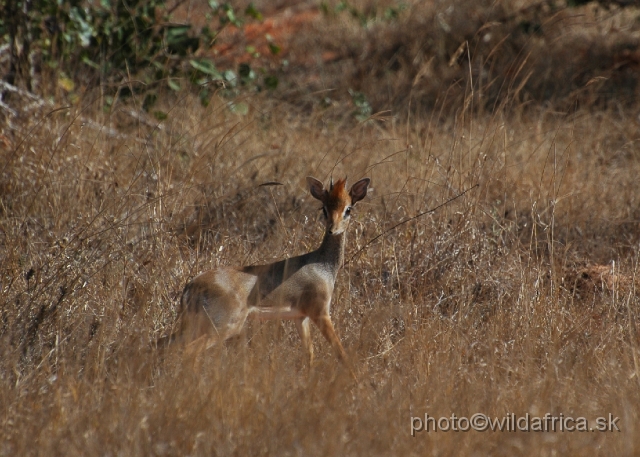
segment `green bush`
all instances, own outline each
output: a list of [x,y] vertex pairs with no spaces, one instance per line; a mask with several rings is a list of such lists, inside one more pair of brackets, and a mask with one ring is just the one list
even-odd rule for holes
[[[170,14],[163,0],[102,0],[98,3],[90,3],[77,0],[64,1],[32,0],[0,0],[0,45],[10,48],[10,60],[5,79],[8,83],[23,85],[32,91],[36,89],[33,82],[34,76],[47,83],[38,84],[37,91],[44,95],[55,94],[59,87],[72,97],[77,86],[91,87],[100,84],[120,85],[118,92],[121,96],[130,95],[132,91],[146,94],[144,108],[149,109],[158,95],[149,93],[164,85],[172,90],[182,90],[187,85],[201,90],[201,98],[205,104],[210,91],[206,87],[212,83],[225,82],[227,87],[236,87],[236,71],[219,71],[211,59],[193,57],[197,50],[212,48],[221,30],[229,24],[242,25],[236,13],[229,4],[209,1],[210,11],[207,22],[215,24],[214,31],[207,27],[196,31],[191,24],[175,24],[170,21]],[[252,6],[244,12],[249,21],[262,19],[260,13]],[[239,69],[243,83],[253,79],[244,76],[254,72],[246,63]],[[273,75],[266,86],[274,88]]]

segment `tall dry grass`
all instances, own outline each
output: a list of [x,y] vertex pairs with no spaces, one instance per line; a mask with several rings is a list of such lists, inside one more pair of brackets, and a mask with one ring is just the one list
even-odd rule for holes
[[[388,110],[397,113],[423,113],[437,106],[444,120],[458,113],[473,87],[474,110],[489,113],[522,105],[552,104],[563,111],[592,107],[637,110],[640,30],[640,10],[635,2],[558,2],[551,0],[487,0],[383,1],[357,0],[346,2],[331,0],[319,6],[313,2],[278,1],[281,11],[275,20],[283,24],[291,17],[315,11],[317,15],[300,32],[275,34],[289,65],[282,67],[274,64],[272,56],[258,57],[253,63],[269,68],[280,76],[282,82],[275,94],[282,99],[307,107],[329,106],[334,116],[343,116],[354,92],[363,93],[374,112]],[[274,2],[259,2],[258,7],[269,11]],[[258,46],[258,41],[245,43]]]
[[[460,108],[458,115],[442,123],[421,117],[402,122],[390,117],[348,127],[334,124],[319,111],[305,117],[257,97],[248,99],[249,115],[234,115],[220,98],[205,109],[188,96],[168,107],[169,119],[161,123],[132,118],[124,108],[105,113],[88,101],[82,108],[40,109],[13,120],[0,161],[1,324],[0,329],[0,455],[636,455],[639,445],[638,299],[634,288],[638,259],[638,122],[619,113],[579,111],[571,116],[544,109],[501,111],[491,117]],[[326,180],[348,174],[352,180],[370,175],[374,192],[357,207],[348,238],[347,264],[340,273],[332,305],[333,321],[359,377],[354,385],[318,332],[312,331],[318,361],[309,375],[294,326],[287,322],[249,323],[242,337],[212,349],[201,363],[183,359],[179,350],[159,353],[151,343],[172,331],[181,288],[194,274],[214,266],[265,262],[314,249],[321,238],[320,212],[303,185],[306,174]],[[542,415],[546,413],[578,417],[619,416],[620,433],[422,432],[411,438],[411,416]],[[398,226],[354,256],[373,237],[477,184],[475,189],[437,211]]]

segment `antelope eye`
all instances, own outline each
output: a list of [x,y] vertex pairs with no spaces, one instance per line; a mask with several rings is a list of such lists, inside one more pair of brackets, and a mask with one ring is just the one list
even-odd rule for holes
[[345,211],[345,215],[348,216],[351,214],[351,208],[350,206],[346,208]]
[[328,213],[326,207],[323,206],[322,208],[323,212],[325,218],[328,218]]

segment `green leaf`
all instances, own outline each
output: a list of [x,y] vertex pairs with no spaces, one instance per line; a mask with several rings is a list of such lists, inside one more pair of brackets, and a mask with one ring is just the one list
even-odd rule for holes
[[94,62],[86,56],[83,56],[81,60],[82,60],[82,62],[91,67],[99,71],[100,67],[97,63]]
[[265,86],[269,89],[273,90],[277,88],[279,81],[278,77],[274,75],[268,75],[264,77],[264,80]]
[[166,36],[169,43],[175,42],[182,39],[184,35],[186,35],[191,28],[191,25],[181,25],[179,26],[174,26],[167,29]]
[[148,112],[152,106],[156,103],[158,97],[156,93],[151,92],[151,93],[146,94],[143,101],[142,107],[145,112]]
[[238,68],[238,72],[243,81],[243,82],[247,82],[255,80],[256,76],[255,72],[252,69],[250,65],[246,63],[241,63]]
[[165,120],[168,118],[168,114],[162,111],[157,110],[153,112],[154,117],[158,120],[161,121]]
[[[91,42],[91,38],[96,34],[95,31],[89,22],[87,22],[86,12],[82,8],[76,7],[72,7],[69,12],[69,18],[74,25],[75,25],[76,33],[82,47],[88,47]],[[66,36],[70,44],[75,41],[70,32]]]
[[181,90],[181,86],[174,79],[168,78],[167,83],[170,89],[171,89],[174,91],[179,91]]
[[213,32],[206,26],[201,29],[201,33],[200,33],[203,38],[203,44],[207,49],[211,49],[214,45],[216,42],[217,36],[217,32]]
[[349,6],[347,2],[345,1],[341,1],[336,5],[335,10],[337,12],[341,12],[349,9]]
[[254,4],[250,3],[245,10],[245,15],[249,16],[257,20],[261,21],[263,18],[261,12],[256,9]]
[[237,75],[236,74],[233,70],[226,70],[223,74],[223,79],[228,82],[231,87],[235,87],[237,85],[238,79]]
[[206,89],[202,89],[199,93],[199,97],[201,104],[203,107],[207,107],[209,105],[210,101],[210,94],[209,90],[205,88]]
[[189,32],[192,26],[188,25],[182,26],[174,26],[166,28],[166,34],[165,36],[167,45],[167,49],[170,54],[177,54],[183,56],[196,51],[200,45],[200,41],[198,37],[190,36]]
[[274,55],[278,55],[281,51],[281,47],[274,43],[273,42],[269,42],[268,45],[270,52]]
[[192,67],[201,72],[211,76],[215,79],[223,79],[223,75],[216,69],[214,63],[207,59],[202,59],[200,60],[190,60],[189,62]]
[[66,91],[69,92],[73,91],[75,87],[75,83],[63,73],[61,73],[58,79],[58,86],[62,88]]
[[228,22],[238,27],[242,26],[242,22],[238,19],[232,7],[228,3],[222,4],[222,8],[224,11],[225,15],[220,17],[222,23]]
[[231,102],[228,106],[229,106],[229,110],[234,113],[242,116],[246,116],[247,115],[249,111],[249,107],[247,103],[242,102],[236,103]]
[[367,120],[371,116],[372,112],[372,108],[368,101],[366,97],[363,93],[349,89],[348,91],[352,98],[352,101],[356,107],[356,109],[353,114],[354,114],[357,120],[362,121]]

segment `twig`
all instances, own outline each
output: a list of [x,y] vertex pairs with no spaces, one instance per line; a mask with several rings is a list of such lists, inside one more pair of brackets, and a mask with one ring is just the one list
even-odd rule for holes
[[[142,139],[130,136],[132,135],[123,134],[114,129],[79,115],[78,119],[86,126],[99,131],[109,137],[119,139],[133,140],[142,143],[146,142]],[[31,100],[39,107],[47,107],[52,108],[56,105],[28,91],[19,88],[4,81],[0,80],[0,89],[18,94]],[[132,109],[124,109],[120,111],[132,117],[138,121],[150,127],[160,130],[164,130],[164,126],[153,122],[141,114]],[[0,108],[6,110],[14,117],[18,115],[18,112],[5,103],[0,98]],[[33,107],[27,107],[28,110]]]
[[17,112],[10,107],[1,100],[0,101],[0,108],[1,108],[7,111],[14,117],[18,116],[17,115]]
[[391,231],[395,230],[399,226],[423,216],[427,214],[435,212],[435,211],[461,197],[470,191],[474,189],[480,185],[476,184],[471,187],[463,191],[459,194],[453,197],[441,204],[429,210],[420,213],[412,217],[407,219],[400,222],[388,229],[382,232],[370,240],[363,246],[348,260],[343,264],[346,265],[350,263],[350,262],[370,245],[383,236]]

